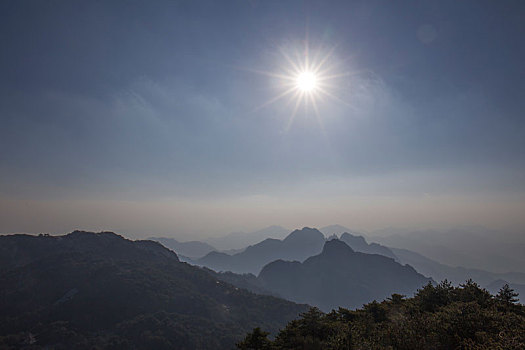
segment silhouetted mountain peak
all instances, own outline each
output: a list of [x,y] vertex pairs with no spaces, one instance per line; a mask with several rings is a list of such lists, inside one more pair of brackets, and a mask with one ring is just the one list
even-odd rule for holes
[[390,258],[376,254],[368,254],[355,251],[342,240],[333,239],[325,242],[320,254],[310,257],[303,262],[274,261],[264,267],[258,277],[259,281],[269,290],[288,299],[306,303],[317,306],[326,311],[340,306],[353,307],[361,305],[375,299],[382,299],[394,293],[411,294],[430,280],[408,266],[403,266]]
[[352,248],[342,241],[338,239],[334,239],[327,241],[324,245],[321,255],[336,256],[351,254],[355,252]]
[[206,266],[216,271],[230,271],[240,273],[251,273],[258,274],[264,265],[278,259],[303,261],[307,258],[320,253],[325,242],[325,237],[319,230],[306,227],[302,229],[293,231],[283,240],[268,238],[254,245],[248,247],[242,252],[228,256],[221,256],[217,254],[209,254],[202,258],[197,260],[195,263]]
[[325,240],[325,236],[318,230],[314,228],[305,227],[302,229],[296,229],[286,237],[283,241],[287,243],[292,242],[312,241]]

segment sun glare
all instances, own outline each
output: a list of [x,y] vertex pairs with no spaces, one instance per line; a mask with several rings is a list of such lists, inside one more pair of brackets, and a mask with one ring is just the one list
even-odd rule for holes
[[279,50],[284,60],[279,72],[272,72],[252,70],[254,72],[276,78],[279,80],[278,86],[281,91],[275,96],[258,107],[255,110],[265,107],[283,99],[288,100],[288,104],[292,106],[291,114],[287,125],[287,129],[291,126],[298,112],[306,117],[314,114],[322,128],[322,112],[319,108],[321,103],[325,103],[325,97],[338,102],[347,103],[338,97],[337,91],[341,87],[337,83],[338,79],[349,76],[350,72],[339,72],[340,67],[333,55],[335,48],[324,50],[321,48],[317,50],[310,50],[308,40],[304,40],[304,48],[290,46]]
[[298,89],[304,92],[310,92],[316,89],[317,85],[317,78],[315,74],[311,72],[307,71],[300,73],[297,77],[297,81],[296,81]]

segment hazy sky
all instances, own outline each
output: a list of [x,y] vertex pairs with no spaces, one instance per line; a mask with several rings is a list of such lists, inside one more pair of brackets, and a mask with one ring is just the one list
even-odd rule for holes
[[[525,225],[525,1],[255,1],[1,1],[0,14],[0,232],[65,232],[73,229],[114,230],[137,236],[171,232],[186,237],[255,229],[273,224],[289,227],[320,226],[336,223],[369,231],[389,226],[432,227],[443,225],[477,225],[522,230]],[[326,57],[332,73],[343,75],[329,81],[335,99],[316,95],[318,111],[300,106],[291,123],[295,102],[285,98],[259,108],[284,91],[281,80],[258,72],[282,73],[290,65],[282,53],[290,53],[292,61],[305,56],[305,42],[312,60]]]

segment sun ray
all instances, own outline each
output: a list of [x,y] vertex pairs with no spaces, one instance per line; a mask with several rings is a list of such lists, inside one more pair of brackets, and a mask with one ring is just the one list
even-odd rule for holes
[[319,111],[315,98],[311,95],[309,96],[314,110],[314,112],[320,127],[323,134],[325,134],[325,131],[324,124]]
[[353,72],[346,72],[344,73],[328,75],[325,75],[321,74],[318,79],[320,81],[324,81],[331,80],[339,78],[354,76],[358,74],[359,73]]
[[294,94],[294,95],[289,98],[287,103],[286,104],[288,107],[291,103],[292,104],[299,99],[300,99],[301,92],[299,90],[295,89],[296,90]]
[[307,35],[305,42],[305,50],[304,54],[305,58],[305,64],[304,69],[308,71],[310,70],[309,63],[309,44],[308,37]]
[[280,50],[283,56],[287,61],[290,65],[296,72],[301,71],[301,67],[296,64],[297,63],[293,61],[283,49]]
[[324,89],[320,88],[319,87],[318,91],[335,100],[345,105],[353,108],[353,106],[352,106],[345,101],[336,96],[337,95],[332,94]]
[[257,107],[252,110],[252,114],[253,113],[267,106],[272,104],[285,97],[291,93],[295,92],[295,88],[290,88],[279,95],[278,95],[268,101]]
[[[282,79],[284,80],[288,80],[293,81],[294,79],[290,74],[286,75],[287,74],[282,74],[271,72],[260,70],[253,69],[247,68],[239,68],[239,69],[250,72],[268,76]],[[289,73],[291,72],[286,72]]]
[[296,100],[296,102],[291,115],[286,126],[285,130],[287,133],[289,129],[293,123],[294,120],[303,97],[299,96],[298,97]]
[[325,91],[320,91],[323,95],[333,100],[334,101],[344,105],[349,108],[350,108],[355,111],[357,111],[357,107],[352,104],[347,102],[335,95],[328,92],[329,91],[323,90]]
[[312,68],[312,72],[313,70],[316,74],[320,74],[319,70],[322,68],[322,67],[329,59],[333,54],[334,50],[335,52],[335,47],[333,47],[323,58],[316,66]]

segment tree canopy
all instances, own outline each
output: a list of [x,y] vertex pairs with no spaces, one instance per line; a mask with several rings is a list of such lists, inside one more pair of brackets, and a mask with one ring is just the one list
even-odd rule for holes
[[[437,285],[429,283],[423,287],[410,299],[396,293],[383,302],[374,301],[357,310],[339,309],[325,314],[315,307],[304,313],[299,319],[291,321],[272,341],[259,328],[247,335],[244,341],[238,344],[239,349],[302,349],[306,350],[327,349],[339,350],[358,349],[434,349],[438,350],[443,349],[525,349],[525,307],[517,302],[516,293],[506,284],[495,297],[470,279],[456,288],[446,280]],[[257,342],[249,341],[257,338]],[[262,343],[265,347],[257,347]]]

